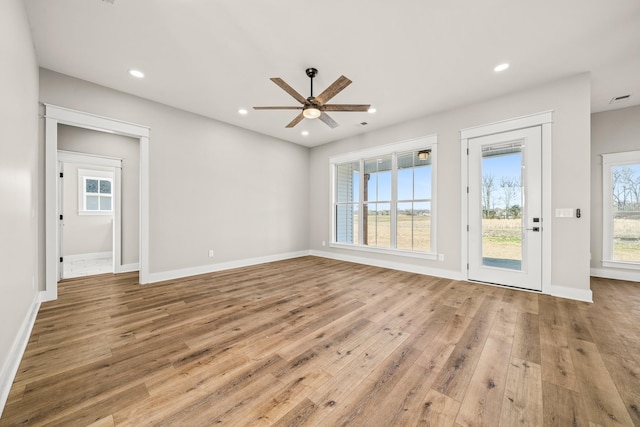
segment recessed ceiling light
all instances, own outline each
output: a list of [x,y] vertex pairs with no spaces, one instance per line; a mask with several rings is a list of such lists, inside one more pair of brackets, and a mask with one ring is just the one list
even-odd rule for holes
[[248,110],[243,108],[242,108],[238,110],[238,113],[241,115],[246,115],[248,114]]
[[507,63],[503,63],[498,65],[494,68],[494,71],[499,72],[503,71],[509,68],[510,66],[511,65]]
[[309,132],[305,130],[306,131],[302,131],[301,134],[303,136],[308,136],[309,134]]
[[129,69],[129,74],[137,78],[144,78],[144,73],[140,71],[135,69],[131,69],[130,71]]
[[372,113],[370,114],[376,113],[377,109],[376,111],[376,108],[372,107],[368,109],[368,113]]

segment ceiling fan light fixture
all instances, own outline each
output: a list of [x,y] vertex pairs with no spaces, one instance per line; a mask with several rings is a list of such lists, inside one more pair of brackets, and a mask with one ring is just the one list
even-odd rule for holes
[[303,115],[305,118],[312,119],[318,118],[321,114],[320,110],[314,107],[308,107],[303,110]]

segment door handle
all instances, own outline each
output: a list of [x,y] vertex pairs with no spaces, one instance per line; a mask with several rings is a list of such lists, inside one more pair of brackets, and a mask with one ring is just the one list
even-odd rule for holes
[[525,230],[531,231],[538,232],[540,231],[540,227],[532,227],[534,228],[529,228]]

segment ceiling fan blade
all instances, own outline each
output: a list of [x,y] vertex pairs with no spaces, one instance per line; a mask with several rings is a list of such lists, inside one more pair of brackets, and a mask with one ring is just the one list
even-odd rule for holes
[[315,97],[315,100],[321,104],[323,104],[327,102],[345,88],[353,82],[344,76],[340,76],[337,80],[321,93],[319,96]]
[[287,128],[291,128],[298,124],[298,123],[304,119],[304,117],[302,113],[301,113],[293,119],[286,127]]
[[339,126],[339,124],[333,120],[330,116],[323,112],[322,112],[320,116],[318,118],[323,122],[333,129]]
[[367,112],[371,105],[357,104],[329,104],[322,107],[326,111],[344,111],[363,112]]
[[253,109],[256,110],[299,110],[304,108],[301,106],[269,106],[255,107],[254,105]]
[[302,104],[306,104],[307,100],[294,89],[285,82],[280,78],[271,78],[272,81],[284,90],[299,102]]

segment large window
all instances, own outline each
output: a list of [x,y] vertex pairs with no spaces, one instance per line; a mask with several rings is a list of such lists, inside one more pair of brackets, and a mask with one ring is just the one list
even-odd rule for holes
[[434,136],[336,157],[331,159],[333,175],[333,203],[334,211],[332,244],[357,248],[413,254],[431,254],[435,252],[434,217],[434,170],[436,154],[436,137]]
[[603,267],[620,267],[640,269],[640,151],[627,152],[603,155]]

